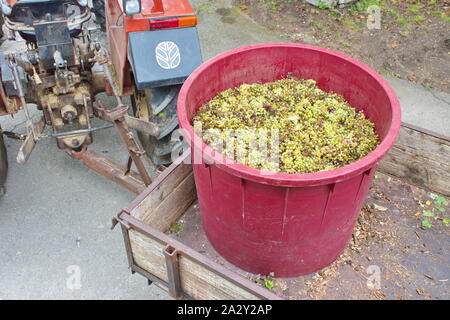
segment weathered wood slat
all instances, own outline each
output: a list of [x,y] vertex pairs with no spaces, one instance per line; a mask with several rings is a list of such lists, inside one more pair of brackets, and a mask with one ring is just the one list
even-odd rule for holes
[[182,256],[179,262],[181,275],[181,279],[183,291],[187,293],[192,297],[196,297],[196,299],[207,300],[257,300],[259,298],[242,288],[228,281],[221,276],[199,265],[195,262],[186,257]]
[[[131,216],[159,231],[164,232],[168,230],[171,224],[177,221],[180,215],[184,213],[196,198],[195,183],[191,165],[180,164],[166,170],[172,170],[168,176],[155,188],[136,206],[131,211]],[[260,299],[258,296],[225,278],[219,273],[213,271],[188,255],[181,253],[179,259],[181,286],[184,293],[197,299]],[[168,277],[164,253],[165,243],[156,240],[139,231],[128,229],[133,264],[162,280],[168,282]]]
[[172,194],[174,190],[188,175],[192,175],[192,169],[191,165],[183,164],[179,164],[163,181],[163,183],[161,183],[138,204],[130,213],[134,217],[147,223],[144,218],[149,216],[153,212],[155,212],[155,208],[159,206],[168,196]]
[[178,220],[178,219],[188,208],[196,198],[196,193],[193,173],[191,172],[178,186],[174,188],[172,192],[158,205],[155,202],[155,206],[148,209],[143,217],[142,221],[147,224],[160,231],[166,231],[170,228],[171,224]]
[[163,253],[164,247],[161,243],[157,242],[134,230],[129,230],[129,235],[131,247],[134,263],[143,269],[164,281],[168,281],[165,258]]
[[[188,257],[181,255],[179,259],[180,275],[183,292],[196,299],[220,300],[224,299],[229,300],[236,299],[257,300],[259,298],[246,290],[225,279],[221,276],[204,267]],[[163,251],[166,246],[134,230],[130,230],[129,233],[132,250],[135,264],[164,281],[168,281],[168,277],[166,267]]]
[[420,186],[444,195],[450,196],[450,138],[439,135],[410,125],[404,124],[401,128],[399,138],[394,146],[384,159],[380,162],[379,167],[380,171],[397,177],[409,183]]

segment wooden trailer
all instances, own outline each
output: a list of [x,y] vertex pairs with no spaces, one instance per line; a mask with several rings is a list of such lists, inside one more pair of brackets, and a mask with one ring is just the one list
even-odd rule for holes
[[191,165],[187,164],[190,155],[186,154],[161,173],[151,185],[114,218],[114,225],[119,223],[122,230],[129,266],[132,272],[141,274],[153,283],[168,291],[174,298],[202,299],[405,299],[448,298],[448,275],[450,234],[447,219],[450,214],[437,211],[431,222],[433,228],[421,228],[423,219],[421,212],[426,209],[434,213],[433,204],[427,205],[430,192],[450,197],[450,138],[407,124],[403,124],[398,141],[386,158],[379,165],[379,172],[376,176],[348,248],[334,264],[314,274],[291,279],[276,279],[250,274],[230,264],[217,254],[208,241],[202,229],[200,215],[196,200],[195,184]]

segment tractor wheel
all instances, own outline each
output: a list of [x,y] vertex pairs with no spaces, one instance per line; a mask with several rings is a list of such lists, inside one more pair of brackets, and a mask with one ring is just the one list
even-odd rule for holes
[[3,30],[4,18],[2,13],[0,11],[0,39],[3,38],[4,35]]
[[93,3],[92,13],[93,12],[94,12],[96,17],[96,21],[99,26],[100,26],[102,31],[104,32],[106,31],[106,27],[105,8],[105,4],[104,0],[94,0]]
[[172,161],[171,156],[173,151],[181,146],[181,141],[172,139],[172,134],[178,127],[178,119],[176,109],[178,95],[181,85],[177,85],[143,90],[132,96],[132,104],[135,116],[143,120],[154,122],[160,127],[161,133],[157,138],[144,133],[138,132],[138,137],[147,155],[156,166],[169,165]]
[[0,197],[4,195],[6,193],[6,189],[5,186],[8,168],[7,155],[6,151],[6,147],[4,143],[3,134],[0,127]]

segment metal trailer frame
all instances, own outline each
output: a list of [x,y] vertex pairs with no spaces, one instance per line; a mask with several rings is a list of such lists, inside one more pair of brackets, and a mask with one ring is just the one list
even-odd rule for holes
[[[154,283],[163,289],[169,292],[171,296],[177,299],[189,299],[203,297],[227,299],[231,297],[226,293],[219,290],[211,296],[208,292],[201,292],[201,287],[190,291],[184,289],[185,285],[179,272],[187,272],[180,264],[184,261],[188,261],[197,267],[204,276],[210,273],[219,278],[225,288],[231,292],[235,289],[242,290],[242,295],[237,298],[272,300],[281,298],[247,279],[231,271],[164,233],[168,226],[179,218],[196,198],[195,192],[192,192],[173,208],[176,212],[169,212],[170,219],[165,224],[158,226],[149,225],[132,216],[131,213],[141,206],[143,202],[154,194],[161,190],[162,186],[166,183],[168,193],[163,198],[168,199],[172,193],[170,188],[179,183],[174,190],[180,190],[179,186],[186,187],[180,182],[187,181],[193,186],[193,179],[191,166],[185,163],[191,154],[187,152],[160,174],[156,180],[142,193],[113,219],[113,229],[116,224],[120,224],[124,240],[130,270],[134,273],[139,273],[148,279],[149,284]],[[153,245],[161,246],[160,258],[164,257],[166,273],[163,277],[154,274],[138,263],[133,253],[133,238],[132,233],[137,233],[149,239]],[[173,179],[176,175],[180,179]],[[157,221],[162,217],[155,217]],[[192,291],[197,291],[193,296]],[[158,199],[162,199],[160,194]]]

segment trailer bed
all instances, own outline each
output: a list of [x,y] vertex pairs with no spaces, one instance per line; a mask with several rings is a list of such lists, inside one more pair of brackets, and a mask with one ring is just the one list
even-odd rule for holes
[[[449,252],[449,227],[440,221],[435,219],[431,229],[421,229],[422,217],[414,215],[424,209],[418,204],[418,200],[424,204],[430,200],[428,193],[421,189],[404,183],[400,180],[381,173],[375,179],[348,247],[339,259],[330,266],[314,274],[290,279],[276,279],[250,274],[227,262],[216,252],[207,239],[202,227],[200,214],[197,202],[190,206],[166,234],[185,244],[215,262],[240,275],[258,283],[262,288],[266,279],[275,285],[271,291],[285,299],[436,299],[449,298],[450,257]],[[376,283],[367,285],[370,276],[380,270],[380,289],[376,288]],[[377,274],[371,278],[376,281]]]
[[[409,126],[404,124],[397,146],[380,165],[381,170],[390,174],[377,173],[370,189],[348,247],[333,264],[311,275],[285,279],[250,274],[225,261],[208,242],[202,227],[200,214],[196,199],[195,185],[191,165],[183,163],[189,158],[188,154],[178,160],[161,174],[158,179],[119,214],[115,221],[121,223],[130,269],[141,274],[161,287],[167,289],[175,298],[214,299],[449,299],[450,257],[450,229],[446,219],[450,218],[450,206],[445,207],[445,212],[439,212],[428,191],[410,183],[415,183],[447,195],[449,190],[449,172],[444,170],[439,179],[428,179],[447,167],[450,153],[450,139]],[[423,217],[423,211],[433,211],[434,217]],[[432,227],[423,227],[421,222],[427,218]],[[422,171],[419,166],[426,166]]]

